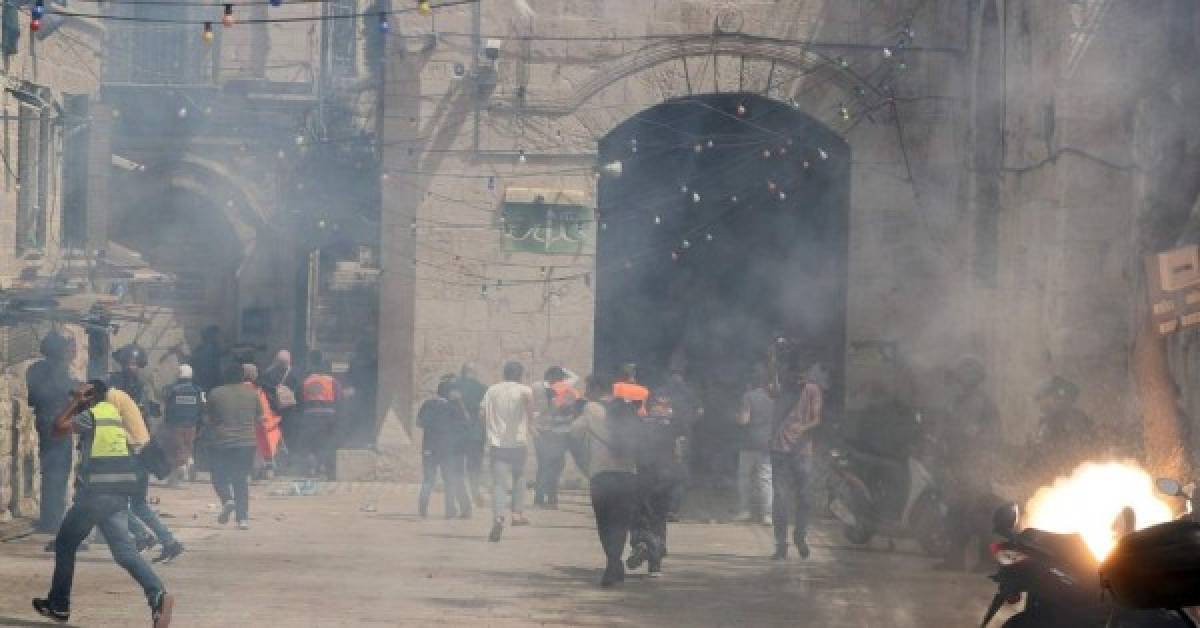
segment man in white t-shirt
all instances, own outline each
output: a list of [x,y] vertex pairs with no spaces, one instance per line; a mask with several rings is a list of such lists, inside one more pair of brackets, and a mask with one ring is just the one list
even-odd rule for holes
[[486,428],[487,441],[491,455],[491,472],[493,480],[493,506],[494,522],[488,540],[498,542],[502,535],[505,518],[505,492],[506,478],[511,478],[511,503],[512,525],[519,526],[530,524],[523,515],[524,472],[530,428],[534,413],[534,401],[532,389],[521,383],[524,373],[524,366],[515,360],[505,363],[503,370],[504,381],[493,385],[488,388],[481,403],[481,412]]

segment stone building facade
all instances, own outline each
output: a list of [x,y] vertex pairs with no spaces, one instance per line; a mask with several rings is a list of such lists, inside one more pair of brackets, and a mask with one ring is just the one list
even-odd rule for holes
[[[38,356],[38,339],[51,326],[35,315],[21,315],[15,302],[42,299],[49,292],[60,294],[79,291],[77,258],[71,252],[72,240],[86,238],[88,225],[79,220],[78,206],[81,196],[96,190],[96,182],[88,179],[82,140],[89,139],[102,144],[106,129],[81,114],[80,104],[93,100],[99,93],[105,24],[87,16],[46,20],[40,32],[29,31],[29,13],[13,13],[5,23],[1,105],[4,116],[0,144],[4,165],[0,187],[0,267],[0,288],[3,292],[4,314],[0,329],[0,525],[17,517],[33,517],[38,513],[38,442],[31,411],[26,404],[25,371]],[[60,329],[79,338],[81,349],[86,349],[86,339],[79,325],[63,324]]]
[[1194,88],[1186,68],[1197,38],[1194,11],[1187,2],[1144,3],[1116,0],[1054,2],[1000,0],[729,2],[661,0],[642,3],[528,1],[440,9],[433,20],[406,17],[389,45],[385,106],[381,323],[381,403],[403,418],[443,373],[473,361],[494,380],[504,359],[522,359],[536,372],[556,362],[584,372],[592,368],[595,292],[587,277],[605,264],[587,247],[570,256],[529,253],[507,247],[501,218],[511,188],[582,191],[595,208],[597,143],[621,123],[670,98],[713,93],[752,92],[795,107],[843,137],[851,152],[845,389],[851,409],[890,391],[923,403],[937,403],[947,367],[968,353],[984,359],[1010,442],[1024,442],[1037,419],[1032,394],[1050,375],[1061,374],[1081,383],[1083,407],[1116,433],[1130,434],[1137,422],[1128,358],[1140,304],[1139,229],[1163,203],[1190,209],[1196,190],[1173,188],[1157,172],[1186,172],[1195,145],[1162,138],[1190,138],[1195,125],[1178,119]]
[[496,379],[505,359],[522,359],[536,372],[558,362],[583,373],[592,369],[595,294],[587,274],[606,264],[590,248],[568,257],[507,251],[499,223],[506,190],[519,187],[583,191],[595,208],[597,143],[621,123],[666,100],[692,95],[745,92],[790,105],[843,137],[851,152],[847,318],[848,340],[862,355],[848,357],[848,388],[859,389],[858,380],[894,379],[866,354],[881,343],[897,343],[908,362],[930,371],[981,339],[965,325],[969,282],[950,259],[969,255],[970,223],[962,220],[967,170],[961,164],[967,126],[968,14],[960,2],[925,2],[917,13],[904,2],[801,2],[779,3],[655,2],[636,5],[599,2],[530,2],[533,15],[522,15],[508,2],[483,2],[480,7],[440,10],[434,29],[415,19],[404,24],[408,37],[389,55],[385,166],[381,378],[398,383],[395,398],[379,400],[401,414],[434,386],[438,376],[464,362],[477,362],[488,379]]

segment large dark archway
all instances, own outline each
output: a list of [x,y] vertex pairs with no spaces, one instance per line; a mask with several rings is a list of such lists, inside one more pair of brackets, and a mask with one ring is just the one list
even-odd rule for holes
[[737,441],[733,410],[755,368],[766,364],[769,347],[780,337],[788,338],[798,362],[820,361],[831,375],[829,405],[834,413],[840,408],[845,337],[846,281],[850,149],[844,140],[824,125],[796,108],[751,93],[695,95],[665,102],[628,119],[600,141],[601,163],[621,162],[622,175],[602,177],[598,191],[597,293],[595,347],[596,369],[612,372],[623,362],[636,362],[649,385],[660,383],[670,367],[681,367],[704,394],[707,411],[697,440]]

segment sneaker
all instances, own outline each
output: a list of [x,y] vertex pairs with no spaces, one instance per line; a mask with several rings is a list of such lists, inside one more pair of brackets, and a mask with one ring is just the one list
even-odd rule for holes
[[151,562],[156,563],[169,563],[182,554],[184,550],[183,544],[177,541],[172,541],[163,546],[159,555]]
[[648,558],[648,549],[645,543],[639,543],[635,545],[633,550],[627,558],[625,563],[627,568],[631,570],[639,568]]
[[797,554],[803,559],[809,558],[810,554],[810,550],[805,540],[799,540],[796,544]]
[[240,520],[236,523],[239,530],[249,530],[250,526],[248,520]]
[[174,604],[174,596],[165,592],[160,592],[155,601],[151,606],[153,628],[169,628]]
[[217,520],[219,524],[227,524],[235,510],[234,502],[230,501],[231,502],[225,502]]
[[43,616],[58,622],[67,622],[69,619],[69,611],[63,610],[56,610],[51,608],[48,600],[44,598],[32,598],[32,605],[36,612]]
[[502,518],[495,519],[489,535],[489,541],[494,542],[500,542],[502,534],[504,522]]
[[651,578],[661,578],[663,575],[661,568],[656,569],[652,568],[647,575]]

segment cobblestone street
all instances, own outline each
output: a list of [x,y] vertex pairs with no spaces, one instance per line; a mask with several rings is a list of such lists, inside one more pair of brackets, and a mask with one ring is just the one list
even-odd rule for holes
[[[848,548],[828,523],[819,523],[812,536],[813,558],[778,564],[765,558],[773,547],[769,527],[683,523],[671,526],[671,553],[661,580],[634,574],[621,589],[603,591],[597,587],[601,557],[585,493],[569,492],[560,511],[531,511],[532,527],[509,529],[499,545],[487,542],[488,516],[483,510],[472,520],[442,520],[440,495],[435,496],[433,516],[424,521],[415,515],[415,486],[398,484],[326,484],[316,496],[279,496],[289,485],[281,482],[253,487],[252,528],[247,532],[215,523],[215,502],[206,484],[192,484],[179,490],[155,489],[168,522],[188,547],[182,559],[157,570],[178,599],[173,626],[340,626],[344,625],[463,626],[799,626],[818,628],[976,626],[991,592],[983,575],[934,573],[926,557],[900,550]],[[133,582],[113,564],[102,546],[81,554],[72,611],[72,626],[134,626],[148,623],[146,608]],[[29,598],[46,593],[52,566],[51,556],[41,551],[47,537],[33,536],[0,545],[0,625],[12,626],[44,625],[29,607]]]

